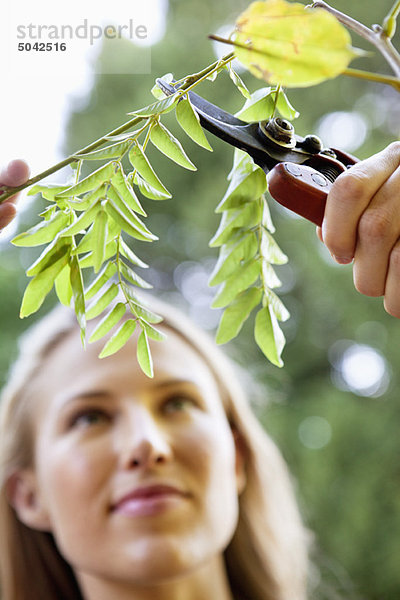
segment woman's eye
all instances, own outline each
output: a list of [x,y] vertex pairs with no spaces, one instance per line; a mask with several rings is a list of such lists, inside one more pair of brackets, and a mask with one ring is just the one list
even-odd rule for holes
[[164,405],[164,409],[166,413],[176,412],[180,412],[185,410],[196,405],[195,400],[189,397],[181,395],[178,395],[168,398]]
[[97,409],[86,409],[73,416],[70,422],[71,427],[80,427],[84,428],[101,424],[105,423],[109,421],[111,417],[105,412],[101,410]]

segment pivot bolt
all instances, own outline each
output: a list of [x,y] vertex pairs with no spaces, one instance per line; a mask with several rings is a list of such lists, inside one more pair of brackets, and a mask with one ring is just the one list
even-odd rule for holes
[[296,144],[293,125],[287,120],[279,118],[273,118],[266,121],[261,122],[259,126],[262,134],[279,145],[288,148],[294,148]]
[[313,154],[317,154],[318,153],[322,150],[323,146],[321,139],[318,136],[314,135],[307,135],[301,145],[301,146],[304,150]]

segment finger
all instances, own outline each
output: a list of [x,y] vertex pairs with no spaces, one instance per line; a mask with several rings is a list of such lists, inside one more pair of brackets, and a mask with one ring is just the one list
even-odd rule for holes
[[396,243],[391,252],[388,272],[386,280],[384,303],[385,310],[394,317],[400,318],[400,240],[396,242]]
[[8,186],[15,187],[22,184],[28,179],[29,175],[29,168],[27,164],[24,160],[20,159],[14,159],[3,168],[0,173],[0,184]]
[[319,226],[317,226],[316,229],[316,234],[319,240],[322,242],[324,241],[323,238],[322,232],[322,228]]
[[337,178],[328,195],[322,231],[323,239],[331,254],[335,256],[338,262],[350,262],[354,256],[357,237],[357,227],[361,216],[379,189],[398,167],[400,163],[400,142],[395,142],[379,153],[355,165]]
[[16,208],[12,202],[7,201],[0,205],[0,232],[12,221],[15,216],[16,212]]
[[362,293],[369,296],[382,296],[385,292],[385,283],[388,272],[391,253],[400,235],[400,216],[399,212],[400,194],[400,168],[391,175],[373,198],[361,217],[358,226],[358,238],[355,253],[354,266],[353,270],[355,287]]

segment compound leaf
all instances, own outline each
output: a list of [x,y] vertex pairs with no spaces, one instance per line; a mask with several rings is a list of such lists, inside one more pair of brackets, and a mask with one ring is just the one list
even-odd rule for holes
[[260,264],[258,260],[253,260],[242,266],[239,272],[235,272],[224,282],[214,299],[212,306],[214,308],[223,308],[232,302],[240,292],[248,288],[256,281],[260,274]]
[[57,261],[46,269],[42,271],[31,280],[25,290],[20,311],[20,317],[23,318],[35,313],[40,307],[53,286],[55,279],[68,262],[68,253],[66,253]]
[[200,123],[199,117],[188,98],[182,98],[178,103],[176,107],[176,117],[179,124],[182,128],[193,141],[202,147],[212,152],[213,150],[207,139],[203,129]]
[[86,192],[93,190],[112,177],[117,166],[117,163],[111,162],[101,167],[93,172],[88,176],[80,181],[76,184],[57,194],[56,198],[66,198],[79,195]]
[[210,277],[209,285],[213,286],[221,283],[235,271],[237,270],[241,263],[246,262],[254,257],[258,249],[258,242],[256,234],[254,232],[250,232],[234,244],[224,245],[221,249],[218,260]]
[[85,302],[82,273],[77,256],[72,256],[70,260],[70,280],[74,302],[75,313],[80,327],[82,344],[84,344],[85,340],[86,323],[85,306]]
[[111,355],[115,353],[123,347],[129,340],[133,334],[135,330],[136,326],[136,321],[132,319],[128,319],[123,323],[107,342],[101,352],[98,358],[104,358]]
[[86,319],[90,320],[98,316],[114,299],[118,293],[118,285],[115,283],[111,283],[104,292],[99,298],[94,300],[93,302],[88,308],[86,312]]
[[283,362],[281,358],[281,353],[285,343],[285,339],[274,314],[267,305],[256,314],[254,333],[256,342],[259,347],[267,358],[275,365],[281,367],[283,366]]
[[142,178],[150,184],[149,185],[167,197],[172,197],[168,191],[164,186],[156,174],[147,157],[144,153],[140,145],[136,143],[129,153],[129,160],[131,164],[138,172]]
[[137,358],[140,366],[142,370],[148,377],[152,378],[154,374],[153,367],[153,363],[149,345],[148,338],[146,331],[143,329],[140,334],[138,339],[137,346]]
[[67,263],[58,275],[55,280],[55,288],[57,296],[60,302],[64,305],[70,307],[72,296],[72,288],[70,280],[70,267]]
[[100,339],[106,335],[122,318],[126,312],[126,306],[123,302],[119,302],[103,317],[94,330],[91,335],[89,339],[90,343],[94,342]]
[[255,287],[253,287],[246,290],[235,299],[230,306],[225,309],[220,321],[216,336],[216,342],[219,344],[224,344],[237,336],[245,322],[256,305],[260,303],[262,296],[262,290]]
[[151,141],[162,153],[181,166],[189,170],[196,170],[195,165],[190,161],[178,139],[161,123],[157,123],[151,128],[150,137]]
[[48,220],[42,221],[33,227],[15,237],[12,241],[13,245],[27,247],[41,245],[53,241],[56,235],[67,225],[69,218],[67,214],[62,211],[58,211]]

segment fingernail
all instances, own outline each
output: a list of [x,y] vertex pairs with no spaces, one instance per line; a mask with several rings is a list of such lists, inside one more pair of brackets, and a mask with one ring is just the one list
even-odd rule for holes
[[322,238],[323,242],[325,241],[326,227],[326,225],[325,218],[322,223],[321,230]]
[[340,257],[333,255],[332,255],[336,262],[340,264],[348,264],[352,262],[353,258],[344,257]]

